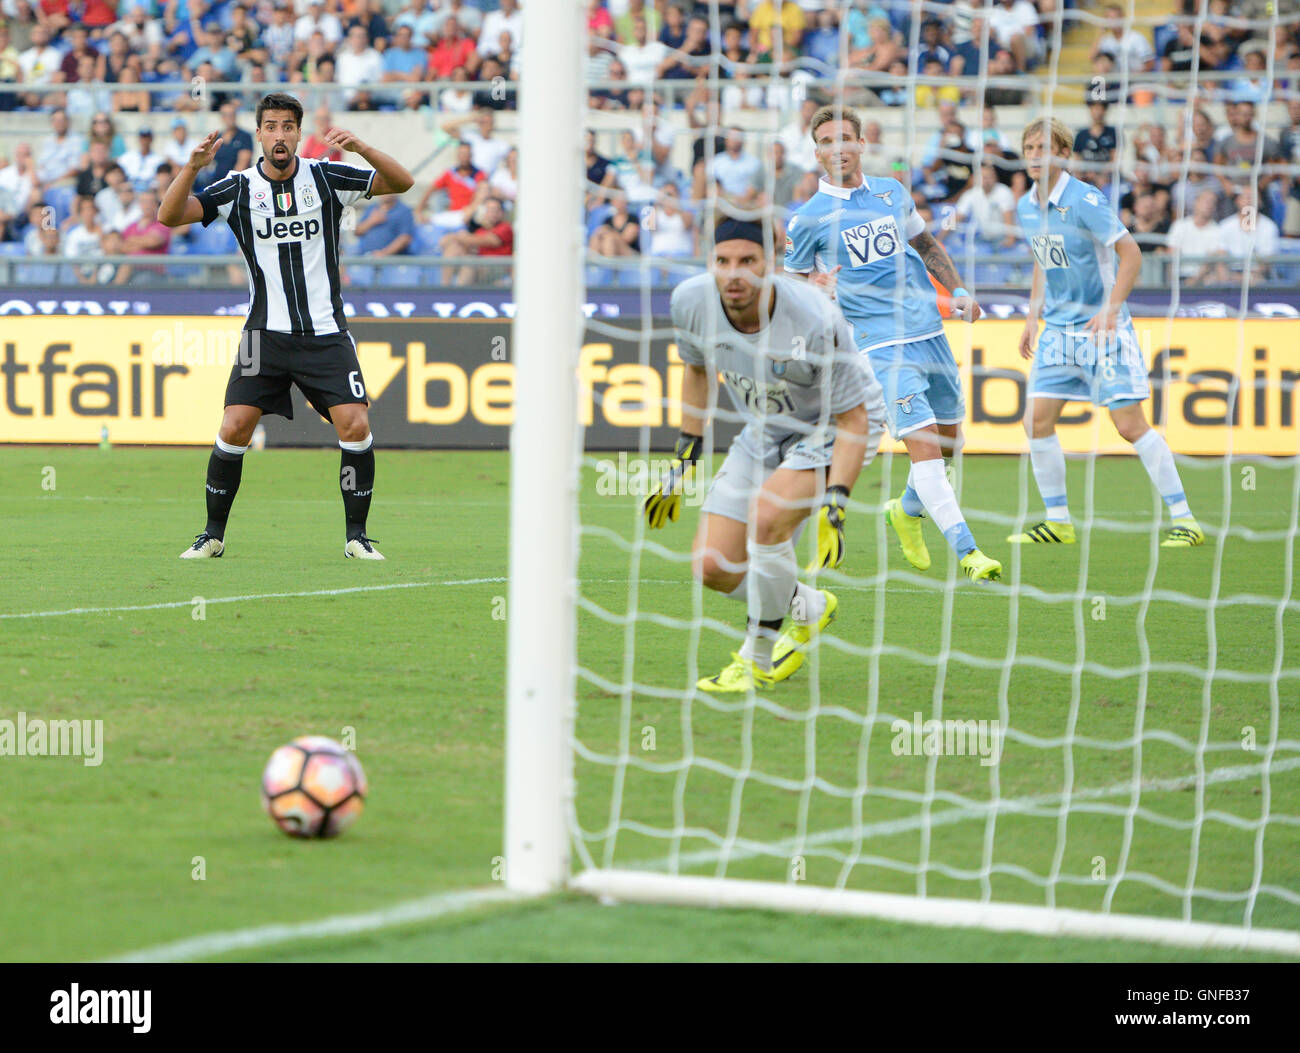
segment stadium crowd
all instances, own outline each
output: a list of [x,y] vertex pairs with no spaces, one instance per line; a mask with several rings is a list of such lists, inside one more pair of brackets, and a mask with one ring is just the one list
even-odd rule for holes
[[[523,20],[514,0],[0,0],[0,110],[48,114],[50,134],[11,146],[0,160],[0,254],[24,258],[28,282],[146,282],[158,280],[160,263],[65,267],[55,258],[92,255],[203,256],[237,251],[224,224],[170,232],[155,219],[160,193],[196,144],[195,113],[219,112],[223,138],[214,163],[195,183],[199,188],[254,160],[250,115],[262,88],[211,88],[217,84],[331,85],[308,95],[302,154],[323,156],[325,130],[351,113],[380,110],[433,112],[455,158],[406,201],[371,202],[354,220],[347,248],[366,256],[508,257],[512,253],[518,155],[494,127],[497,114],[515,109]],[[588,250],[603,258],[696,256],[700,210],[713,194],[744,207],[794,208],[817,190],[817,167],[807,126],[823,97],[798,81],[847,73],[845,98],[864,112],[868,175],[891,175],[910,187],[919,209],[953,250],[1013,258],[1027,255],[1010,221],[1015,196],[1025,190],[1014,135],[998,125],[998,108],[1028,101],[1014,77],[1050,61],[1055,17],[1075,0],[939,0],[922,7],[910,0],[722,0],[588,0],[589,106],[606,114],[628,113],[618,131],[587,135]],[[1209,0],[1205,18],[1148,29],[1124,25],[1120,7],[1106,7],[1090,48],[1089,122],[1075,138],[1075,172],[1111,196],[1153,261],[1164,254],[1223,256],[1220,262],[1177,265],[1186,284],[1229,279],[1248,249],[1265,256],[1300,229],[1300,25],[1272,37],[1237,20],[1266,15],[1269,0]],[[1198,105],[1187,136],[1153,118],[1125,136],[1109,121],[1112,104],[1123,101],[1138,115],[1156,98],[1142,74],[1189,70],[1235,74],[1198,83]],[[913,165],[898,134],[888,139],[870,111],[908,105],[933,112],[939,126]],[[382,280],[402,284],[471,284],[504,278],[501,269],[457,265],[383,269]],[[797,112],[774,137],[727,126],[732,112],[785,106]],[[1270,100],[1288,100],[1289,125],[1258,132],[1259,107]],[[980,283],[1024,280],[1023,267],[992,264]],[[116,130],[124,113],[158,115],[133,135]],[[197,262],[168,263],[172,276],[214,276]],[[353,282],[380,281],[377,269],[352,267]],[[1205,103],[1226,108],[1227,123],[1215,126]],[[1183,15],[1196,15],[1203,0],[1180,0]],[[690,141],[690,163],[680,166],[682,136]]]

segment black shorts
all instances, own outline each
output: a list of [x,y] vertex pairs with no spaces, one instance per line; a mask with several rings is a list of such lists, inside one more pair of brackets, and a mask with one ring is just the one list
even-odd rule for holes
[[342,404],[369,403],[353,339],[346,332],[327,335],[296,335],[263,330],[245,330],[241,336],[239,357],[232,369],[225,395],[225,405],[249,405],[258,407],[264,414],[276,414],[293,419],[291,384],[296,384],[312,407],[328,422],[330,407]]

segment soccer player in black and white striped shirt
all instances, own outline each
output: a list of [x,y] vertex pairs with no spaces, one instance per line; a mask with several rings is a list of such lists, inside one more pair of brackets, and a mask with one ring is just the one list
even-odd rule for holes
[[243,456],[263,413],[292,417],[291,385],[296,383],[312,407],[335,426],[342,451],[340,478],[346,521],[346,557],[384,559],[365,534],[375,472],[366,390],[354,343],[346,329],[339,268],[339,233],[343,210],[361,199],[407,191],[414,179],[402,164],[341,128],[330,129],[323,138],[330,147],[359,154],[373,169],[297,157],[303,107],[293,95],[266,94],[257,107],[255,137],[264,155],[252,168],[232,173],[196,194],[192,192],[195,176],[212,161],[221,133],[210,134],[199,145],[165,192],[158,219],[169,227],[223,220],[230,225],[249,269],[250,305],[239,354],[228,382],[222,423],[209,462],[206,484],[207,524],[181,558],[221,557],[226,525],[240,481]]

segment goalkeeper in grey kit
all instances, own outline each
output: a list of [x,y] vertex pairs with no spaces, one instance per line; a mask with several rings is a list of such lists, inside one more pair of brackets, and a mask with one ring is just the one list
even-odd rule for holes
[[699,680],[698,688],[715,693],[747,692],[788,678],[802,665],[808,644],[837,614],[836,596],[800,582],[794,544],[806,518],[816,508],[818,554],[813,569],[840,565],[844,552],[844,525],[850,493],[862,467],[872,459],[884,428],[883,394],[840,311],[822,291],[774,272],[761,224],[728,218],[717,226],[709,273],[692,277],[674,289],[671,308],[679,354],[686,365],[682,388],[682,428],[670,469],[643,505],[649,526],[657,529],[678,518],[684,485],[700,454],[720,372],[737,416],[746,423],[708,489],[693,549],[693,571],[706,587],[747,605],[747,636],[740,650],[719,674]]

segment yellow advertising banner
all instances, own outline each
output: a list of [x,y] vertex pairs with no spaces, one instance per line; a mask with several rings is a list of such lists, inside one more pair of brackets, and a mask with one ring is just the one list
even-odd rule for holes
[[35,443],[95,443],[105,427],[112,443],[211,444],[220,420],[226,381],[238,357],[241,317],[99,317],[6,317],[0,323],[0,384],[3,388],[3,405],[0,409],[0,441]]
[[[1300,454],[1300,424],[1297,420],[1297,390],[1300,386],[1300,321],[1264,319],[1183,319],[1135,318],[1139,343],[1151,374],[1152,397],[1146,403],[1147,416],[1164,431],[1172,449],[1179,453],[1203,455],[1243,454],[1289,456]],[[961,369],[967,404],[965,428],[967,452],[1019,453],[1026,447],[1022,424],[1029,366],[1017,352],[1024,321],[982,320],[974,325],[947,322],[947,336]],[[1107,413],[1084,403],[1069,403],[1057,428],[1064,448],[1072,452],[1124,452],[1130,448],[1116,433]]]
[[[0,442],[95,443],[106,427],[112,443],[210,444],[219,422],[226,381],[238,357],[242,319],[235,317],[6,317],[0,321]],[[1135,327],[1154,382],[1147,409],[1180,454],[1300,455],[1297,389],[1300,384],[1300,322],[1294,320],[1138,319]],[[362,369],[386,441],[415,447],[504,446],[513,408],[513,368],[505,346],[509,323],[454,320],[359,320],[353,327]],[[635,448],[640,427],[654,428],[653,442],[670,444],[680,419],[681,362],[668,340],[654,339],[645,359],[638,329],[628,329],[628,340],[612,340],[607,329],[584,348],[579,368],[580,410],[590,448]],[[962,373],[967,405],[966,452],[1019,454],[1027,446],[1022,426],[1029,364],[1017,354],[1022,321],[984,320],[973,326],[949,322],[947,333]],[[1084,404],[1070,404],[1058,430],[1068,451],[1125,452],[1105,412]],[[287,444],[332,442],[332,431],[309,410],[274,438]]]

